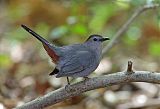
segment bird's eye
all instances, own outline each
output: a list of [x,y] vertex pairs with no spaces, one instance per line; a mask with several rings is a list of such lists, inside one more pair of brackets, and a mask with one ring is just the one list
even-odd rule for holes
[[97,38],[92,39],[95,41],[97,41]]

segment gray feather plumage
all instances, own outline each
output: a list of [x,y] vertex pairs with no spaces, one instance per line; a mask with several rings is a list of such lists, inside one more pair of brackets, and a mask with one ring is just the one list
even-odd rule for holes
[[[95,59],[96,57],[94,53],[86,47],[80,44],[77,44],[73,46],[67,46],[62,48],[63,53],[60,53],[65,55],[62,55],[58,64],[57,65],[58,70],[59,68],[59,72],[56,77],[67,76],[71,76],[75,74],[77,74],[87,69],[87,68],[89,69],[93,64],[94,62],[95,64]],[[82,74],[81,76],[83,76]]]
[[46,40],[32,30],[27,27],[24,25],[22,25],[23,28],[34,36],[45,45],[46,46],[44,46],[47,52],[52,59],[52,60],[56,62],[56,68],[51,74],[51,75],[56,74],[56,77],[65,77],[63,76],[72,77],[86,77],[95,70],[98,66],[101,59],[102,47],[102,42],[106,40],[109,40],[109,38],[103,38],[102,36],[98,35],[91,35],[84,43],[80,44],[76,44],[65,46],[60,47],[54,46],[51,44]]

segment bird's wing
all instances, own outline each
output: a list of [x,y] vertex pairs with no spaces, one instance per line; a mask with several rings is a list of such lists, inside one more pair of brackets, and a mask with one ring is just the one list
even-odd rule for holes
[[25,25],[21,25],[24,29],[35,37],[40,41],[41,41],[44,47],[47,52],[47,53],[55,63],[58,61],[59,57],[56,53],[57,52],[53,49],[56,48],[45,39],[32,30],[26,26]]
[[87,51],[77,51],[75,54],[66,60],[65,59],[65,63],[62,65],[60,73],[58,73],[57,77],[68,76],[76,73],[81,72],[91,65],[92,65],[93,62],[95,57],[94,56],[91,52]]

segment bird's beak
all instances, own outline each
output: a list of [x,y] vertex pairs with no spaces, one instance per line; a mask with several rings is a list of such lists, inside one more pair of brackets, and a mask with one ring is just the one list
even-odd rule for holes
[[100,39],[101,42],[108,40],[111,40],[107,37],[105,38]]

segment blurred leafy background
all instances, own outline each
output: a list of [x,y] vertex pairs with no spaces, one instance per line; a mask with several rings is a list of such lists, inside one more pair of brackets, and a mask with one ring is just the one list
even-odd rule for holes
[[[54,65],[49,58],[42,46],[43,45],[21,28],[20,24],[24,24],[31,28],[39,34],[54,44],[59,46],[76,43],[80,43],[87,39],[88,36],[92,34],[98,34],[112,38],[112,37],[117,31],[127,20],[133,13],[138,8],[146,4],[151,4],[156,3],[160,4],[160,0],[85,0],[1,0],[0,3],[0,109],[9,109],[15,107],[31,100],[37,97],[61,87],[66,84],[65,78],[61,78],[49,77],[49,73],[53,70]],[[134,68],[137,70],[160,71],[160,8],[157,9],[149,10],[141,14],[131,25],[115,47],[112,48],[109,53],[105,55],[99,67],[91,76],[96,76],[124,70],[128,60],[132,60],[134,63]],[[50,107],[47,109],[57,109],[61,108],[70,109],[74,108],[81,109],[126,109],[130,108],[145,109],[160,109],[160,101],[158,101],[157,105],[146,106],[146,101],[152,103],[152,100],[160,97],[159,88],[160,86],[146,83],[131,83],[129,84],[124,84],[90,91],[80,96],[74,97]],[[75,82],[79,81],[78,78]]]

